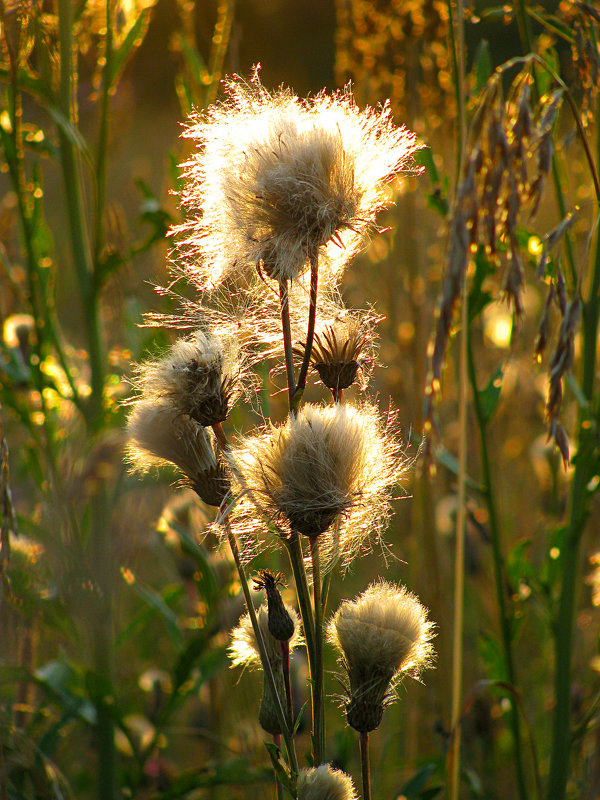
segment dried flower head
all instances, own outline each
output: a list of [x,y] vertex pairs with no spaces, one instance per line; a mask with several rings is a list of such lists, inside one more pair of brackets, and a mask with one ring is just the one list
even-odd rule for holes
[[211,426],[226,419],[231,403],[241,391],[242,371],[241,358],[233,339],[228,340],[226,347],[218,337],[197,330],[190,339],[179,339],[161,359],[144,363],[138,367],[138,379],[141,390],[146,397],[167,399],[179,413],[185,414],[202,426]]
[[180,234],[180,252],[188,258],[190,276],[203,288],[212,289],[233,273],[251,264],[278,281],[295,280],[317,256],[335,275],[361,246],[365,236],[373,228],[376,214],[391,202],[385,186],[394,176],[411,168],[411,155],[418,146],[413,132],[393,126],[389,108],[358,110],[348,90],[329,95],[323,93],[303,102],[288,89],[269,93],[255,77],[250,85],[235,77],[226,83],[227,100],[210,108],[206,116],[194,118],[185,135],[196,142],[199,150],[184,166],[184,188],[182,200],[189,213],[189,221],[174,231]]
[[156,466],[164,466],[165,462],[175,465],[184,475],[187,483],[208,505],[219,506],[229,491],[229,479],[225,466],[215,451],[212,438],[203,427],[186,415],[182,414],[169,400],[142,398],[134,403],[127,425],[127,434],[129,439],[128,456],[133,468],[143,473]]
[[321,540],[321,548],[326,562],[340,554],[344,563],[348,563],[372,530],[378,531],[388,517],[391,486],[395,484],[404,463],[399,457],[397,443],[381,423],[377,409],[366,404],[360,407],[336,404],[326,407],[306,404],[282,426],[269,428],[259,435],[248,437],[233,454],[245,487],[249,489],[259,512],[278,527],[283,535],[289,535],[290,528],[310,537],[322,536],[334,522],[340,523]]
[[299,773],[297,783],[298,800],[356,800],[356,795],[351,778],[339,770],[334,769],[328,764],[324,764],[316,768],[302,769]]
[[[228,649],[229,655],[233,666],[260,666],[260,654],[249,614],[245,614],[240,619],[238,625],[231,633],[231,643]],[[282,658],[281,647],[281,642],[272,635],[269,629],[269,617],[267,605],[263,604],[256,612],[259,625],[269,660],[272,666],[276,666],[281,663]],[[294,624],[294,632],[289,642],[290,651],[297,646],[301,645],[303,641],[300,623],[298,615],[292,607],[286,604],[285,609]]]
[[359,732],[367,732],[375,729],[380,724],[384,708],[392,699],[394,686],[405,673],[417,676],[431,661],[433,652],[431,641],[433,624],[427,620],[427,611],[414,596],[403,587],[381,580],[370,585],[365,592],[353,601],[344,600],[328,626],[328,638],[340,652],[340,661],[347,675],[346,706],[348,723]]
[[255,589],[263,588],[267,595],[268,615],[268,625],[270,633],[279,641],[287,642],[293,636],[296,626],[295,622],[289,614],[284,604],[278,587],[285,585],[285,579],[282,573],[274,572],[269,569],[262,569],[254,579]]

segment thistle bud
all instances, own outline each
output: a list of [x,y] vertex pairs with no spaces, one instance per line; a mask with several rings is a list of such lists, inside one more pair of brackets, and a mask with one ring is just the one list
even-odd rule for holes
[[268,616],[268,629],[272,636],[279,641],[286,642],[291,639],[295,631],[295,623],[283,602],[278,586],[284,585],[284,576],[280,573],[275,573],[268,569],[259,570],[258,576],[254,580],[256,589],[263,588],[267,594]]

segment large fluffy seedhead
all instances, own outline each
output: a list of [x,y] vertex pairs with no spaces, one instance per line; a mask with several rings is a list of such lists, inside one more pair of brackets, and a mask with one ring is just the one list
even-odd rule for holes
[[298,775],[297,786],[298,800],[356,800],[356,795],[351,778],[339,770],[334,769],[327,763],[316,768],[302,769]]
[[[233,666],[243,666],[248,665],[261,666],[260,653],[249,614],[245,614],[239,621],[238,626],[231,632],[231,641],[228,651]],[[281,647],[281,642],[272,635],[269,630],[269,618],[267,605],[263,604],[257,611],[257,618],[270,663],[274,666],[280,665],[282,660]],[[295,610],[286,604],[285,609],[294,624],[294,632],[289,641],[290,651],[302,643],[302,636],[299,618]]]
[[405,587],[381,580],[370,585],[366,591],[353,601],[344,600],[328,626],[328,638],[340,652],[342,664],[347,674],[347,712],[349,725],[360,731],[374,730],[380,723],[385,703],[390,699],[392,686],[405,674],[416,676],[431,662],[433,651],[431,642],[433,625],[427,619],[427,611]]
[[167,399],[180,414],[185,414],[202,426],[211,426],[226,419],[231,403],[241,391],[242,367],[240,354],[231,338],[226,345],[216,336],[197,330],[190,338],[178,340],[161,359],[144,363],[138,367],[138,379],[141,390],[146,398]]
[[411,156],[418,146],[414,133],[393,125],[389,108],[358,110],[348,90],[303,101],[286,89],[270,94],[256,78],[250,85],[234,77],[225,84],[227,95],[225,101],[210,108],[206,116],[194,118],[185,135],[197,143],[199,151],[183,166],[185,187],[181,198],[189,213],[189,221],[178,228],[181,253],[187,259],[191,276],[202,288],[213,288],[229,275],[251,264],[277,280],[294,280],[318,256],[330,274],[336,275],[361,245],[366,234],[373,229],[376,213],[390,203],[386,185],[394,176],[412,167]]
[[[391,488],[397,481],[405,463],[400,455],[397,442],[380,419],[376,408],[365,404],[359,407],[337,405],[325,407],[306,404],[280,428],[273,426],[258,434],[245,439],[233,454],[238,476],[254,504],[253,517],[246,519],[247,525],[264,526],[264,518],[275,524],[285,538],[293,529],[310,537],[320,536],[320,548],[327,566],[340,558],[346,566],[372,531],[379,532],[388,519]],[[234,510],[234,516],[249,509],[247,505]]]
[[225,467],[215,452],[212,438],[203,427],[177,409],[170,400],[163,398],[143,398],[134,403],[127,424],[127,434],[129,439],[128,456],[133,469],[144,472],[156,466],[164,466],[166,462],[175,465],[184,474],[186,481],[208,505],[219,506],[229,490],[229,478]]

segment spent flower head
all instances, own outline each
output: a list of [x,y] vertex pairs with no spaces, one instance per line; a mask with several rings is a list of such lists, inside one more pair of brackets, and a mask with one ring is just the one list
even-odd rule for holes
[[358,110],[348,89],[329,95],[321,93],[308,100],[301,100],[289,89],[267,92],[256,76],[250,85],[235,77],[226,82],[226,99],[208,110],[207,115],[194,117],[185,135],[198,145],[198,150],[183,167],[185,186],[181,199],[189,214],[189,220],[174,231],[180,235],[180,252],[187,261],[189,274],[201,288],[213,289],[227,277],[251,264],[278,281],[295,280],[316,257],[335,276],[360,247],[373,227],[377,213],[391,202],[386,186],[395,175],[413,168],[411,156],[418,146],[414,133],[393,124],[389,108]]
[[388,518],[391,488],[397,481],[405,464],[398,451],[398,443],[382,423],[376,408],[365,404],[360,407],[336,404],[328,407],[306,404],[282,426],[272,426],[257,435],[247,437],[233,453],[237,473],[255,503],[254,522],[256,527],[264,526],[264,519],[257,518],[257,513],[276,525],[284,537],[294,530],[310,537],[321,536],[320,543],[326,565],[339,556],[346,566],[372,531],[379,532]]
[[171,401],[164,398],[153,398],[143,397],[134,403],[127,424],[127,434],[129,439],[128,456],[133,469],[142,472],[171,462],[185,475],[184,482],[192,488],[206,504],[219,506],[229,491],[230,482],[226,468],[216,450],[213,437],[203,427],[186,415],[181,413]]
[[333,768],[328,764],[324,764],[318,767],[299,770],[297,785],[298,800],[356,800],[356,795],[351,778],[341,771]]
[[145,397],[168,400],[181,414],[186,414],[202,426],[210,426],[225,420],[231,405],[242,390],[243,367],[241,354],[233,338],[228,339],[226,345],[219,337],[198,330],[190,338],[178,340],[162,358],[139,365],[137,370],[138,382],[142,393]]
[[427,618],[427,611],[415,596],[404,587],[381,580],[370,585],[356,600],[344,600],[328,625],[328,638],[340,652],[340,660],[346,674],[346,707],[348,723],[359,732],[367,732],[375,729],[381,722],[384,706],[392,700],[394,687],[405,673],[416,676],[431,663],[433,652],[431,641],[433,625]]

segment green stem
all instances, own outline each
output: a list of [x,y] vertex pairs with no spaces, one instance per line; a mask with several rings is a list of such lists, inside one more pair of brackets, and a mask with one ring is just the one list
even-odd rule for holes
[[[283,786],[275,773],[275,780],[276,792],[277,800],[284,800]],[[280,749],[281,745],[281,735],[276,733],[273,737],[273,741],[276,746]]]
[[293,703],[291,687],[290,662],[290,656],[289,641],[281,641],[280,645],[282,657],[282,665],[286,698],[286,709],[290,728],[293,729],[294,720],[293,711]]
[[[468,371],[472,391],[475,416],[479,434],[482,475],[482,489],[488,512],[493,561],[496,597],[500,620],[501,637],[506,677],[511,686],[516,687],[516,682],[511,632],[511,621],[507,611],[504,587],[505,583],[499,525],[492,481],[487,436],[487,423],[484,416],[479,391],[477,386],[476,371],[470,334],[469,330],[467,341]],[[514,744],[514,754],[520,800],[525,800],[528,795],[522,755],[522,748],[518,705],[512,693],[509,698],[511,706],[510,718]]]
[[103,72],[99,130],[98,138],[95,175],[96,185],[96,206],[94,240],[93,261],[94,278],[98,277],[100,269],[100,260],[104,239],[104,209],[106,198],[106,168],[107,162],[110,95],[112,86],[113,38],[112,0],[106,0],[106,34],[104,38],[104,56],[105,62]]
[[[553,718],[552,746],[547,791],[547,800],[561,800],[565,797],[569,771],[571,744],[571,671],[574,615],[576,606],[575,597],[579,581],[580,559],[580,545],[588,514],[589,496],[587,485],[595,467],[597,456],[594,427],[590,420],[590,410],[594,404],[594,381],[596,369],[596,352],[600,299],[600,230],[596,235],[596,245],[590,294],[583,306],[582,328],[583,348],[583,367],[581,387],[588,404],[579,411],[578,438],[578,448],[570,499],[569,521],[561,553],[561,567],[562,581],[558,615],[555,631],[555,683],[554,687],[555,703]],[[598,157],[600,160],[600,135],[598,141]]]
[[369,743],[369,736],[368,732],[361,732],[359,735],[359,740],[361,763],[361,767],[363,791],[363,800],[371,800],[370,777]]
[[[63,176],[75,269],[78,279],[83,308],[83,317],[87,334],[91,376],[91,390],[89,414],[85,421],[92,430],[98,430],[102,424],[103,410],[103,393],[104,373],[99,314],[89,245],[83,221],[84,217],[81,189],[81,176],[73,144],[63,131],[59,129],[59,138]],[[59,0],[60,79],[60,97],[61,109],[70,122],[74,123],[72,110],[73,74],[72,66],[73,54],[73,3],[69,0]]]
[[312,676],[313,682],[313,737],[314,757],[313,762],[315,766],[319,766],[324,761],[325,747],[324,691],[323,658],[323,610],[321,600],[320,548],[318,535],[310,538],[310,545],[313,573],[314,610],[315,620],[315,668]]
[[314,619],[310,599],[310,593],[304,565],[304,559],[299,534],[293,530],[289,539],[285,540],[296,586],[296,590],[306,643],[309,663],[309,668],[314,662]]
[[254,633],[260,654],[263,671],[269,690],[272,696],[278,720],[286,746],[290,766],[294,777],[298,774],[298,764],[293,741],[290,730],[277,688],[256,614],[245,570],[242,563],[236,538],[232,531],[227,518],[224,523],[226,528],[227,536],[244,595]]

